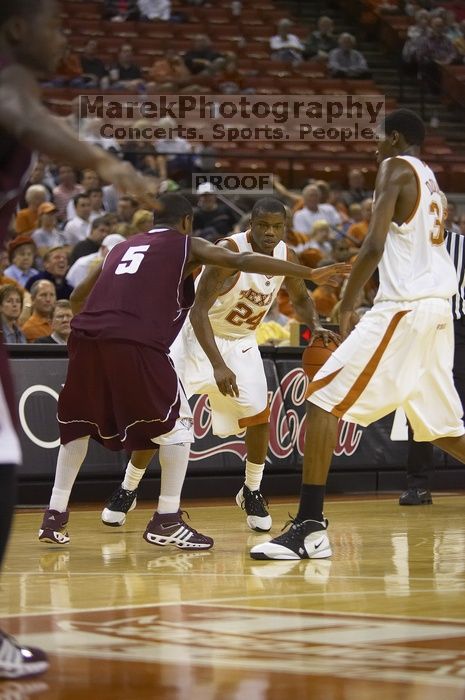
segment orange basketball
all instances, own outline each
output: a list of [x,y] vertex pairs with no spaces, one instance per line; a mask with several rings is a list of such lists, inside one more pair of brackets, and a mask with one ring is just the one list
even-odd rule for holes
[[328,345],[326,347],[324,344],[323,338],[317,337],[312,344],[305,348],[302,358],[302,362],[303,368],[308,378],[312,380],[315,375],[318,371],[325,363],[337,346],[335,342],[331,340],[328,341]]

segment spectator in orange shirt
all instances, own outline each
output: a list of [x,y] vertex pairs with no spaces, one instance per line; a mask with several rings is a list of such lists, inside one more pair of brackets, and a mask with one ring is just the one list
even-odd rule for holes
[[30,234],[37,228],[39,216],[38,212],[39,206],[47,200],[47,189],[42,185],[32,185],[27,189],[25,197],[28,207],[17,212],[15,223],[15,229],[17,234]]
[[51,335],[52,329],[51,320],[54,307],[56,303],[56,294],[54,285],[49,280],[39,280],[33,284],[31,288],[32,308],[32,313],[30,317],[23,326],[22,331],[29,343],[38,338]]
[[80,86],[90,81],[83,77],[83,71],[80,56],[72,52],[69,46],[67,46],[64,55],[57,68],[56,75],[56,79],[52,82],[56,85]]
[[41,337],[35,340],[34,343],[66,345],[68,341],[71,330],[71,322],[73,315],[70,302],[67,300],[58,300],[53,310],[51,323],[52,327],[52,333],[48,336]]
[[354,243],[360,247],[367,233],[372,212],[372,198],[365,198],[360,205],[361,209],[361,221],[353,224],[348,228],[347,234]]

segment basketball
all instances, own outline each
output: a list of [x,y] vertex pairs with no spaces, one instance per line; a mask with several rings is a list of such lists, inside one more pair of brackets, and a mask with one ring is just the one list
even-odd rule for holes
[[302,358],[302,365],[307,377],[311,380],[337,347],[336,343],[329,339],[327,347],[324,344],[323,338],[317,337],[312,344],[305,348]]

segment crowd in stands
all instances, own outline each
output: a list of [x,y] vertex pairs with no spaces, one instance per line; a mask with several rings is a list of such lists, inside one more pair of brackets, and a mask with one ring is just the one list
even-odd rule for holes
[[[151,229],[152,213],[142,204],[103,182],[92,169],[76,173],[67,163],[54,163],[41,155],[32,170],[11,228],[8,246],[0,252],[0,312],[3,335],[6,343],[44,342],[65,344],[72,315],[68,300],[72,291],[115,245],[140,231]],[[235,94],[246,91],[235,53],[217,50],[209,37],[200,33],[192,37],[184,52],[168,50],[148,68],[140,66],[130,43],[122,37],[116,59],[111,65],[99,57],[99,38],[89,38],[80,54],[69,50],[52,85],[94,86],[112,91],[178,93],[196,90]],[[349,172],[347,183],[310,180],[300,193],[288,190],[275,175],[276,195],[288,206],[287,242],[303,263],[313,267],[354,259],[367,233],[372,209],[372,192],[365,184],[363,172],[355,167]],[[156,123],[166,129],[167,137],[150,142],[101,139],[88,123],[82,124],[75,101],[70,115],[65,118],[71,129],[85,129],[85,137],[111,150],[154,179],[154,193],[190,187],[192,172],[209,171],[215,166],[211,148],[170,133],[177,125],[169,116]],[[304,40],[293,32],[293,22],[282,18],[269,42],[270,58],[298,66],[308,63],[323,67],[331,77],[368,78],[371,72],[363,54],[356,50],[356,38],[347,32],[336,33],[332,18],[323,14]],[[373,2],[373,6],[386,13],[407,13],[412,19],[402,57],[406,65],[428,68],[428,75],[435,76],[430,64],[465,60],[465,18],[428,0]],[[213,241],[248,227],[252,199],[230,202],[206,183],[191,195],[194,203],[194,235]],[[169,0],[104,0],[104,17],[118,23],[133,20],[163,22],[173,19]],[[284,289],[258,332],[262,343],[289,343],[288,323],[296,316]],[[308,286],[322,319],[337,322],[338,307],[344,280],[338,288]],[[465,233],[465,215],[458,217],[450,201],[448,227]],[[377,281],[371,280],[360,303],[361,312],[372,304]],[[214,79],[208,88],[195,85],[201,75]],[[233,15],[240,15],[244,3],[232,2]],[[135,125],[140,129],[153,123],[142,120]],[[202,4],[202,0],[191,0],[192,4]]]
[[[136,233],[152,228],[153,214],[130,196],[120,195],[110,186],[102,185],[93,171],[86,170],[77,174],[66,165],[55,166],[44,160],[34,170],[34,182],[25,191],[26,207],[18,211],[11,225],[11,236],[6,249],[0,251],[0,312],[3,337],[9,343],[40,342],[65,343],[72,315],[68,300],[72,291],[114,246]],[[354,168],[349,174],[346,190],[338,182],[310,181],[300,193],[288,190],[276,177],[275,182],[276,194],[288,207],[286,240],[303,264],[315,267],[354,259],[367,233],[372,209],[372,193],[365,185],[363,172]],[[248,229],[252,199],[240,200],[241,208],[225,199],[208,183],[204,183],[191,195],[194,205],[193,234],[214,242],[231,233]],[[265,343],[289,343],[289,322],[297,319],[284,288],[258,336]],[[308,285],[319,314],[326,321],[337,322],[339,302],[344,282],[341,278],[339,288]],[[465,213],[458,217],[455,205],[451,200],[447,227],[465,235]],[[371,280],[359,305],[362,312],[371,305],[376,291],[376,280]],[[163,191],[165,182],[160,181],[157,187]]]
[[[192,92],[199,87],[196,82],[199,77],[212,76],[218,79],[209,85],[202,84],[203,91],[226,93],[241,90],[241,76],[237,66],[238,52],[216,48],[210,37],[200,32],[185,43],[186,47],[182,52],[167,48],[162,56],[155,58],[152,65],[141,65],[130,42],[122,38],[118,53],[113,61],[101,60],[99,39],[91,37],[79,51],[68,49],[53,80],[45,84],[52,87],[98,87],[115,92],[148,93]],[[336,34],[333,20],[328,16],[321,16],[316,27],[303,40],[292,31],[294,23],[289,19],[283,18],[278,21],[275,34],[269,38],[269,58],[297,66],[304,62],[317,63],[321,68],[327,65],[329,75],[353,78],[365,78],[371,74],[365,58],[357,49],[355,37],[346,32]],[[169,0],[108,0],[104,5],[104,17],[119,22],[140,19],[161,20],[153,14],[169,12]],[[239,51],[248,44],[244,37],[236,42]],[[139,7],[153,5],[152,10],[143,13]],[[241,3],[231,2],[232,6],[238,5],[240,17]]]
[[442,7],[437,7],[429,11],[424,8],[417,9],[414,15],[414,22],[409,26],[407,39],[403,47],[402,56],[404,67],[411,72],[421,71],[434,92],[440,92],[441,75],[440,70],[441,65],[460,64],[465,63],[465,18],[458,22],[455,12]]

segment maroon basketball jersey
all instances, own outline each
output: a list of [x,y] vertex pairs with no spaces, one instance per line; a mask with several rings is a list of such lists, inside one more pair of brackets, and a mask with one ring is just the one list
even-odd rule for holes
[[194,286],[192,276],[183,279],[190,249],[190,238],[173,229],[156,228],[148,232],[138,234],[114,247],[107,256],[103,269],[82,311],[72,320],[72,327],[75,332],[84,334],[88,338],[127,340],[154,347],[166,353],[179,331],[194,300]]

